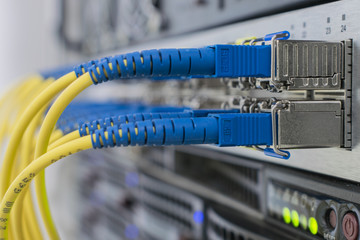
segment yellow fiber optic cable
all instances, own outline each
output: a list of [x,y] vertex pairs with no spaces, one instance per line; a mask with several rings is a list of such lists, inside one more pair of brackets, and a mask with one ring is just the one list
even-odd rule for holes
[[[14,221],[11,222],[10,227],[13,228],[14,226],[18,229],[28,228],[29,231],[16,231],[16,234],[14,234],[14,239],[42,239],[42,236],[34,210],[33,202],[31,197],[30,192],[20,196],[17,202],[17,204],[14,208],[12,216]],[[33,147],[35,132],[37,128],[41,122],[43,114],[47,106],[44,106],[41,111],[37,114],[31,122],[26,131],[23,137],[21,149],[21,159],[19,167],[19,173],[32,161],[33,157]]]
[[[0,146],[3,147],[3,143],[5,143],[7,135],[7,130],[10,120],[9,122],[10,116],[11,116],[14,109],[15,109],[16,103],[13,99],[14,95],[16,96],[20,90],[21,86],[18,86],[18,87],[10,89],[4,96],[2,100],[2,107],[0,113],[2,117],[0,119]],[[11,231],[9,235],[12,237],[13,235],[13,231]],[[24,85],[25,83],[21,84]]]
[[4,159],[0,173],[0,197],[3,196],[9,184],[10,172],[9,174],[8,169],[11,169],[14,162],[15,155],[18,147],[18,143],[20,142],[23,135],[25,131],[27,126],[42,107],[46,104],[56,95],[76,79],[76,75],[75,72],[72,72],[62,77],[49,86],[30,103],[28,108],[26,109],[14,128],[7,147],[5,154]]
[[[36,79],[40,81],[39,82],[35,82],[28,87],[27,86],[27,91],[23,91],[21,99],[19,101],[19,113],[17,114],[17,118],[15,119],[15,123],[10,125],[10,127],[12,127],[17,124],[23,112],[26,108],[27,107],[29,102],[43,90],[53,82],[51,81],[41,81],[40,79]],[[16,170],[17,164],[20,166],[20,161],[15,163],[14,162],[14,167],[12,169],[8,169],[8,171],[10,171],[12,175],[10,181],[10,183],[13,179],[18,173]],[[45,109],[45,107],[43,107],[43,112]],[[21,160],[21,157],[18,158]],[[41,85],[41,86],[38,85],[42,84]]]
[[[29,229],[30,239],[43,239],[39,224],[34,208],[35,203],[32,198],[30,191],[28,191],[23,195],[25,195],[22,208],[23,209],[22,213],[24,218],[25,226],[24,227]],[[35,140],[34,136],[36,130],[39,125],[39,123],[42,118],[42,112],[40,112],[32,121],[24,135],[23,140],[23,144],[21,152],[23,155],[23,163],[24,168],[20,169],[22,170],[32,162],[33,158],[33,152]],[[17,211],[21,212],[21,208]]]
[[35,200],[32,197],[30,189],[25,193],[25,198],[23,202],[23,212],[25,227],[28,228],[30,237],[31,240],[35,239],[39,239],[39,240],[43,239],[42,233],[40,228],[39,223],[34,207]]
[[[85,73],[67,87],[59,96],[55,101],[48,112],[46,116],[40,129],[38,139],[36,144],[34,158],[38,158],[45,153],[46,153],[51,133],[53,130],[57,121],[64,110],[75,97],[85,89],[93,84],[92,80],[89,73]],[[45,172],[40,172],[35,180],[35,187],[38,204],[40,211],[42,217],[44,222],[45,227],[51,239],[60,239],[57,232],[55,225],[52,218],[48,200],[47,198],[45,182]]]
[[[91,85],[92,83],[91,79],[89,75],[90,74],[86,74],[76,82],[80,83],[78,85],[74,84],[72,89],[71,87],[68,92],[71,96],[72,93],[70,92],[75,92],[74,96],[74,97],[84,89]],[[7,185],[6,180],[4,181],[1,181],[1,186],[0,193],[2,196],[3,192],[3,189],[5,189]],[[10,156],[9,158],[5,157],[5,160],[10,158],[14,159],[15,155],[15,153],[8,150],[6,156]],[[13,165],[13,161],[4,161],[4,166],[6,166],[6,164],[8,164]],[[49,135],[47,132],[46,143],[47,141],[46,146],[48,145]],[[63,98],[62,101],[64,102],[68,101],[65,99],[67,98],[65,93]],[[25,113],[30,112],[31,113],[33,113],[27,109],[27,112],[25,110]],[[18,136],[15,137],[10,139],[10,144],[11,142],[11,140],[17,137],[19,138]],[[1,175],[1,180],[3,180],[4,176],[3,178],[4,175]],[[41,139],[43,138],[39,137],[40,141],[40,147],[41,145]],[[45,206],[46,209],[46,203],[45,205],[40,205],[40,207],[41,207]],[[1,171],[5,171],[3,170],[7,168],[3,167]],[[23,114],[26,116],[31,115],[31,114]],[[23,120],[25,118],[22,116],[21,120]],[[21,139],[21,135],[24,133],[20,133],[20,139]],[[56,118],[56,119],[57,120],[61,113]],[[49,221],[45,221],[45,223],[49,223]],[[39,181],[40,183],[43,182],[44,184],[44,181]],[[68,102],[69,104],[72,99],[71,99]],[[81,85],[83,85],[83,88],[81,88]],[[54,120],[53,125],[54,125],[56,121],[55,122]],[[10,150],[15,148],[11,148],[10,146]],[[46,194],[44,195],[46,200]],[[63,107],[64,108],[65,108],[67,104]],[[71,74],[75,75],[76,74],[71,73]],[[79,87],[78,91],[77,89],[77,87]],[[40,132],[40,136],[41,136],[41,130]],[[46,190],[44,187],[43,190]],[[51,220],[51,216],[50,214],[50,218]],[[70,75],[69,73],[67,76]],[[84,79],[81,81],[79,80]],[[32,104],[35,105],[36,107],[36,104]],[[75,77],[72,78],[75,79]],[[63,95],[62,93],[61,97]],[[37,100],[39,98],[38,96]],[[59,101],[60,103],[62,102],[60,101]],[[47,125],[45,124],[44,124],[45,126]],[[77,90],[78,92],[76,93]],[[55,115],[57,114],[52,114]],[[24,121],[19,121],[22,122]],[[53,128],[54,126],[52,126],[52,127]],[[45,151],[46,153],[46,148]],[[55,231],[56,233],[56,228]]]
[[[62,135],[62,131],[58,130],[55,130],[53,134],[51,136],[50,143],[51,143],[48,149],[49,150],[51,150],[63,144],[71,141],[76,139],[80,137],[78,131],[74,131],[66,135]],[[30,209],[34,210],[30,192],[29,192],[25,195],[30,197],[31,202],[27,201],[30,203],[24,202],[24,204],[23,209],[27,210],[26,208],[28,205]],[[30,238],[33,239],[41,239],[42,237],[41,232],[34,233],[38,235],[38,237],[40,233],[40,237]],[[43,181],[45,186],[45,178],[42,178],[38,181]],[[26,222],[32,225],[34,224],[32,220]],[[29,216],[34,216],[36,219],[35,213],[34,213]],[[33,236],[35,234],[33,233],[32,233]],[[36,178],[39,178],[39,174],[38,177]],[[47,197],[46,194],[45,197]],[[31,162],[32,158],[30,161]]]
[[11,210],[15,201],[23,191],[26,185],[30,184],[30,182],[37,174],[48,166],[55,162],[64,157],[83,150],[88,149],[92,147],[91,136],[85,136],[64,144],[54,149],[49,151],[34,161],[19,174],[16,178],[11,184],[3,198],[1,202],[0,209],[0,219],[4,220],[0,222],[0,240],[4,240],[7,239],[8,227],[8,222]]
[[[11,221],[9,222],[10,228],[11,226],[10,231],[12,236],[11,240],[12,239],[16,240],[23,239],[22,232],[21,230],[20,232],[16,225],[18,224],[18,220],[19,220],[16,215],[15,217],[15,212],[14,210],[11,214]],[[17,170],[16,172],[18,166],[14,166],[16,167],[13,167],[12,172],[10,169],[8,170],[11,171],[11,176],[10,182],[18,175]],[[17,209],[20,204],[17,202],[14,206],[15,209]],[[16,159],[20,158],[19,157],[19,152],[17,152]]]
[[[25,208],[23,212],[22,222],[24,239],[25,240],[39,239],[41,240],[42,238],[41,234],[39,237],[40,238],[34,238],[31,234],[30,230],[31,228],[30,223],[29,225],[26,221],[26,218],[24,214],[25,214]],[[26,197],[29,193],[29,191],[28,191],[24,193],[25,197],[26,199]]]
[[[11,215],[9,223],[10,228],[12,235],[12,239],[16,240],[20,240],[29,239],[30,237],[25,235],[25,231],[23,231],[24,227],[22,224],[23,223],[22,219],[23,203],[26,194],[22,194],[17,200],[13,207],[13,212],[9,215]],[[23,190],[25,190],[29,187],[24,187],[27,188]]]
[[2,103],[0,110],[0,117],[1,115],[0,122],[0,146],[3,146],[6,138],[8,134],[8,127],[10,122],[13,115],[14,109],[16,109],[17,102],[15,96],[19,96],[18,95],[22,88],[28,84],[28,80],[24,82],[19,86],[12,88],[5,94],[3,98]]
[[78,130],[77,130],[75,131],[74,131],[65,135],[57,140],[52,142],[48,148],[48,150],[51,150],[66,143],[67,142],[74,140],[80,137]]
[[[53,134],[51,135],[50,142],[51,143],[48,149],[49,150],[51,150],[63,144],[71,141],[76,139],[80,137],[78,131],[74,131],[66,135],[62,135],[62,131],[58,130],[55,130]],[[29,192],[25,195],[30,198],[28,201],[24,201],[23,209],[26,211],[27,209],[28,206],[33,212],[32,214],[28,214],[30,217],[33,216],[33,218],[36,218],[30,192],[28,191]],[[42,236],[40,230],[35,233],[32,233],[32,236],[36,236],[29,239],[42,239]],[[32,221],[35,219],[31,219],[27,221],[27,224],[33,225],[37,224]],[[43,181],[45,184],[45,178],[40,178],[39,181]],[[21,200],[20,198],[17,200]],[[36,178],[39,178],[39,174],[38,177]],[[45,197],[47,197],[46,194]],[[24,138],[26,137],[25,135]],[[30,230],[32,229],[31,227]]]
[[[8,124],[5,124],[7,129],[11,129],[14,125],[18,119],[19,115],[30,98],[33,97],[34,92],[42,82],[42,78],[35,76],[36,77],[32,77],[19,87],[17,93],[14,95],[12,95],[10,100],[12,104],[12,110],[10,114],[10,112],[5,116],[4,117],[8,119]],[[22,236],[21,231],[18,231],[18,229],[14,228],[11,229],[13,239],[23,239]],[[8,170],[13,176],[14,177],[18,174],[17,169],[17,165],[20,163],[16,163],[14,168]],[[17,218],[13,217],[14,221],[17,221]],[[15,120],[10,118],[15,117]],[[19,157],[15,158],[17,159],[20,157],[17,155]],[[10,179],[10,183],[11,181],[13,179]],[[10,131],[11,133],[11,130],[7,130]]]
[[[33,137],[36,129],[39,124],[43,114],[47,106],[44,106],[41,111],[37,114],[30,124],[28,129],[26,131],[23,139],[21,143],[20,154],[18,163],[13,164],[13,168],[8,170],[11,172],[11,177],[10,182],[26,167],[31,160],[32,152],[32,147]],[[15,208],[12,218],[15,224],[11,224],[12,227],[13,237],[15,240],[20,239],[39,239],[37,232],[39,231],[39,227],[37,223],[36,215],[29,216],[23,215],[29,219],[32,221],[28,223],[35,229],[29,233],[35,233],[35,235],[29,236],[24,236],[25,231],[19,231],[19,229],[23,229],[23,222],[22,218],[23,216],[22,212],[23,208],[23,199],[19,199],[17,206],[13,207]],[[27,94],[24,91],[24,101],[20,101],[21,105],[19,111],[16,121],[18,121],[21,114],[26,108],[28,103],[39,94],[54,81],[52,80],[41,81],[38,77],[38,83],[34,83],[29,86]],[[22,198],[26,199],[26,201],[30,201],[30,205],[33,205],[32,199],[24,196]],[[27,211],[27,213],[31,213],[31,211]]]
[[[24,240],[40,239],[42,239],[41,237],[39,238],[32,238],[30,232],[30,226],[26,223],[26,219],[24,215],[22,219],[22,224],[23,228],[22,229],[24,237]],[[29,191],[28,191],[23,194],[26,195],[27,195]]]
[[37,95],[34,93],[38,93],[37,89],[42,88],[42,84],[44,83],[43,79],[38,78],[34,78],[27,82],[29,82],[26,87],[24,87],[20,90],[16,99],[17,108],[15,109],[14,110],[14,116],[15,116],[14,120],[10,122],[8,130],[11,134],[13,126],[14,127],[21,116],[21,115],[28,105],[29,101],[30,101]]
[[9,141],[7,149],[5,153],[4,160],[1,170],[0,177],[0,198],[4,193],[7,188],[9,183],[11,182],[10,177],[11,171],[8,171],[13,167],[16,154],[18,147],[18,142],[20,142],[23,134],[31,120],[39,110],[53,98],[56,94],[62,90],[72,82],[76,78],[76,74],[74,72],[64,76],[49,86],[30,103],[29,106],[19,120],[15,125],[14,129]]
[[62,131],[58,129],[55,129],[51,135],[49,142],[51,143],[56,141],[62,137],[64,136]]
[[[37,85],[41,83],[41,79],[33,77],[28,80],[24,82],[18,87],[15,90],[9,97],[7,106],[9,106],[11,110],[10,109],[11,113],[5,117],[7,118],[5,119],[9,120],[9,125],[11,126],[15,119],[22,104],[23,104],[24,100],[33,89],[33,85]],[[10,133],[10,129],[6,129],[9,131]]]
[[[14,204],[23,193],[24,195],[26,190],[30,182],[39,172],[43,171],[46,167],[59,160],[76,152],[79,152],[83,150],[89,149],[92,147],[92,143],[91,139],[96,137],[94,134],[82,137],[78,137],[71,141],[67,142],[66,141],[70,139],[75,137],[75,131],[63,137],[56,142],[49,146],[49,151],[37,159],[35,160],[20,173],[11,184],[1,202],[0,207],[0,219],[4,220],[0,222],[0,240],[4,240],[8,238],[7,237],[9,226],[9,216],[14,205]],[[62,142],[66,142],[63,145],[56,147],[55,146]],[[124,135],[123,134],[121,129],[118,129],[120,136]],[[109,136],[107,132],[105,132],[105,137],[108,138]]]
[[[29,83],[28,86],[24,87],[22,91],[18,92],[20,96],[18,100],[18,105],[19,111],[16,119],[12,125],[16,125],[17,121],[18,121],[21,114],[27,106],[29,102],[43,90],[51,84],[53,80],[42,81],[42,78],[38,77],[34,77]],[[22,205],[22,200],[18,207],[14,208],[19,210],[19,212],[15,211],[14,210],[13,214],[17,214],[17,216],[12,217],[15,223],[10,226],[19,226],[16,228],[11,228],[13,235],[13,239],[17,240],[18,239],[22,239],[26,238],[23,236],[23,231],[18,230],[23,228],[21,227],[22,221],[21,217],[22,217],[21,211]],[[14,177],[25,167],[27,166],[27,164],[22,166],[22,160],[25,156],[23,155],[16,158],[15,160],[20,159],[13,164],[12,168],[7,170],[11,173],[11,177],[9,180],[10,183]],[[33,226],[34,229],[38,228],[37,221],[31,224],[37,226]],[[43,108],[42,112],[46,109]],[[31,204],[32,206],[32,202],[30,198]],[[22,152],[24,151],[19,151]],[[31,156],[26,156],[29,157]],[[33,219],[34,221],[34,216]]]
[[[25,193],[27,194],[23,194],[18,198],[17,203],[14,207],[12,217],[12,223],[10,224],[13,234],[15,240],[17,239],[21,240],[26,239],[42,239],[41,231],[40,230],[34,209],[33,202],[29,193]],[[35,131],[38,126],[44,110],[42,110],[32,121],[24,135],[23,140],[21,151],[22,155],[21,159],[22,159],[19,169],[22,170],[32,161],[32,142]],[[62,131],[56,129],[51,136],[50,142],[56,141],[63,136]],[[23,225],[23,221],[27,225],[32,226],[29,228],[29,232],[19,231],[19,229],[24,229],[25,225]],[[60,143],[68,140],[65,137],[65,141],[59,141]],[[30,212],[26,207],[31,208]],[[26,200],[28,203],[25,207]],[[25,221],[21,218],[24,217]],[[79,137],[79,134],[76,135]],[[23,211],[27,211],[24,213]]]

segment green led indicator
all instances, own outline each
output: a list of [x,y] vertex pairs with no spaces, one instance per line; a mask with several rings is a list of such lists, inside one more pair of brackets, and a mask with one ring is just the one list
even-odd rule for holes
[[295,227],[299,227],[300,220],[299,219],[299,215],[297,211],[293,210],[291,212],[291,217],[293,226]]
[[289,209],[290,208],[285,207],[282,212],[283,214],[283,219],[285,223],[290,224],[291,220],[291,213]]
[[306,216],[302,215],[300,215],[300,223],[301,227],[305,230],[307,229],[307,220]]
[[311,217],[309,219],[309,228],[310,232],[314,235],[316,235],[318,231],[318,224],[315,218]]

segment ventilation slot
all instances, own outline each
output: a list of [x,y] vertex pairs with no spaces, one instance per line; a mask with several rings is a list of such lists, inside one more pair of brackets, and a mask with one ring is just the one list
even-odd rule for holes
[[260,174],[261,168],[255,164],[250,165],[243,161],[238,161],[237,164],[232,164],[221,161],[223,159],[215,159],[208,157],[200,156],[184,152],[177,151],[175,159],[175,171],[176,173],[202,185],[218,192],[255,210],[260,210],[260,202],[259,195],[261,191],[260,184]]
[[169,224],[173,225],[180,230],[190,233],[194,236],[201,236],[203,224],[197,223],[194,222],[193,217],[194,213],[198,211],[203,211],[203,204],[201,200],[191,194],[168,184],[147,176],[141,174],[140,181],[141,191],[139,195],[145,210],[150,214],[164,220]]
[[210,209],[207,211],[208,215],[208,222],[207,235],[207,239],[212,240],[255,240],[253,239],[263,240],[268,239],[263,237],[242,228],[226,220],[221,216],[217,214],[214,210]]

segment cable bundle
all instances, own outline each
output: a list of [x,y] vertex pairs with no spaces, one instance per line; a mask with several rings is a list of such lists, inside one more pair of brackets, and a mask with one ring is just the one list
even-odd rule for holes
[[[132,109],[117,109],[110,106],[108,110],[99,110],[99,114],[90,115],[78,110],[67,112],[66,108],[78,94],[91,85],[115,79],[146,78],[157,79],[199,77],[270,77],[270,46],[246,46],[216,45],[195,49],[175,49],[149,50],[95,60],[75,67],[73,71],[53,82],[53,77],[65,70],[54,71],[53,75],[48,73],[43,75],[49,79],[33,78],[17,89],[13,90],[10,95],[29,97],[16,103],[21,107],[6,109],[5,114],[16,120],[10,121],[5,120],[0,132],[9,137],[0,174],[0,240],[8,239],[8,232],[11,239],[43,239],[38,222],[33,209],[34,200],[30,194],[25,194],[31,180],[36,176],[35,183],[36,195],[42,219],[50,239],[60,239],[52,219],[46,194],[44,168],[69,155],[92,147],[97,148],[117,146],[191,144],[204,144],[213,143],[225,146],[260,144],[268,145],[272,144],[270,118],[264,115],[253,118],[238,114],[217,111],[211,112],[173,112],[166,115],[167,110],[159,111],[164,113],[124,115],[125,112],[134,113]],[[2,106],[14,105],[7,97],[2,100]],[[84,122],[79,132],[75,130],[78,124]],[[98,116],[105,116],[104,120],[95,120]],[[5,131],[11,124],[11,133]],[[118,118],[113,116],[121,113],[123,117]],[[26,86],[33,88],[26,93]],[[248,132],[249,128],[259,128]],[[239,134],[247,135],[239,138]],[[87,122],[87,116],[92,120]],[[60,95],[52,102],[60,92]],[[92,106],[95,110],[98,106]]]
[[[128,122],[140,118],[145,117],[149,114],[156,114],[157,112],[168,111],[166,114],[170,114],[182,111],[188,108],[183,107],[159,106],[150,106],[140,103],[91,103],[78,103],[74,104],[70,104],[65,110],[57,122],[56,127],[62,131],[65,134],[75,130],[80,127],[84,129],[80,132],[80,136],[84,136],[89,129],[93,130],[97,129],[101,126],[107,126]],[[131,114],[125,115],[130,112],[137,113],[139,114]]]

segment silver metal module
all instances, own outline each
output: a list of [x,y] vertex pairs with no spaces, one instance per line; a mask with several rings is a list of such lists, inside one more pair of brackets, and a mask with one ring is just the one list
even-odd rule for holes
[[288,92],[301,90],[305,90],[307,94],[306,101],[294,101],[283,97],[281,102],[272,108],[273,118],[274,139],[274,150],[280,153],[279,149],[286,148],[302,148],[333,147],[352,148],[352,111],[351,107],[352,91],[352,39],[338,42],[291,40],[276,40],[272,41],[272,59],[276,63],[272,65],[272,77],[270,80],[266,79],[258,79],[260,83],[270,84],[270,88],[275,91],[288,90]]
[[340,101],[290,101],[281,109],[277,109],[276,111],[278,123],[277,126],[277,144],[280,149],[289,148],[301,148],[324,147],[341,147],[343,144],[343,130],[342,107]]
[[305,41],[295,40],[275,40],[276,56],[276,81],[284,82],[288,90],[314,90],[318,89],[325,90],[335,90],[341,88],[341,79],[343,76],[343,42],[337,42]]

